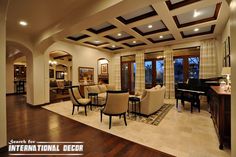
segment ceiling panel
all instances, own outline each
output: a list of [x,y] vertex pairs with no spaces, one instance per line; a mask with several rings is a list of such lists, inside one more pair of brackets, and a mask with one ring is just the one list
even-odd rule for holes
[[104,49],[111,50],[112,51],[116,50],[125,49],[123,47],[114,45],[107,45],[109,46],[105,46]]
[[118,41],[116,42],[120,41],[134,38],[134,37],[127,33],[123,31],[121,32],[120,32],[113,34],[105,36],[105,37],[114,41]]
[[171,4],[174,4],[185,1],[186,0],[170,0]]
[[93,41],[88,41],[84,42],[84,43],[94,46],[99,46],[104,45],[109,43],[104,41],[98,40],[91,40]]
[[87,38],[87,37],[91,37],[89,35],[80,33],[76,35],[69,36],[66,38],[74,41],[76,41]]
[[153,43],[157,43],[162,42],[174,40],[174,38],[172,34],[168,34],[166,35],[162,35],[149,38],[147,39],[149,40]]
[[131,41],[124,43],[123,44],[129,47],[135,47],[139,46],[146,45],[144,42],[140,41],[132,40],[134,41]]
[[151,23],[140,26],[133,28],[135,31],[144,36],[145,35],[153,34],[156,33],[161,32],[168,31],[168,29],[164,24],[162,20],[161,20]]
[[215,25],[211,25],[213,26],[208,26],[200,28],[196,28],[192,30],[182,31],[181,34],[183,38],[191,37],[195,36],[202,35],[210,34],[214,32]]
[[91,28],[87,29],[89,31],[97,34],[100,33],[110,30],[115,28],[117,27],[107,22],[104,23],[99,25]]
[[153,16],[157,15],[156,11],[154,10],[152,6],[148,6],[144,8],[142,8],[140,9],[130,13],[120,16],[117,19],[119,20],[125,24],[127,24],[140,20]]

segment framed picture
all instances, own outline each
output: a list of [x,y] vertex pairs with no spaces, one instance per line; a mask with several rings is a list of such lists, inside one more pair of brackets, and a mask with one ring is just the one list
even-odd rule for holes
[[79,82],[84,82],[84,83],[88,82],[90,83],[94,82],[94,68],[90,67],[79,67],[78,72],[79,70]]
[[108,74],[108,64],[101,64],[101,74]]
[[49,69],[49,78],[54,78],[54,69]]
[[64,79],[64,72],[62,71],[56,71],[56,79]]

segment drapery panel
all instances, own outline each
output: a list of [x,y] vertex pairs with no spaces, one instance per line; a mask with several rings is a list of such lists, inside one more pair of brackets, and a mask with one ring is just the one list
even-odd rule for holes
[[164,63],[165,68],[164,73],[164,84],[166,87],[165,99],[166,98],[174,98],[174,94],[175,90],[174,85],[174,71],[173,58],[173,54],[171,50],[169,49],[164,51],[164,55],[165,65]]
[[120,64],[121,61],[120,60],[120,55],[115,55],[113,59],[113,66],[112,70],[115,70],[112,72],[114,76],[113,75],[113,80],[110,82],[113,84],[115,84],[116,88],[117,89],[121,89],[121,72],[120,67],[121,69]]
[[135,86],[135,92],[142,91],[145,89],[145,76],[144,61],[144,53],[140,52],[138,52],[135,57],[136,67],[136,71]]
[[210,39],[212,40],[206,40],[201,42],[200,55],[200,65],[199,78],[202,79],[214,77],[218,76],[217,75],[217,58],[216,50],[215,39]]

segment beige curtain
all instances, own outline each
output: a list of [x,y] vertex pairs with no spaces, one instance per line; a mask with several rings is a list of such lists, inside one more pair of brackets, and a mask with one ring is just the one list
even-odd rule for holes
[[144,88],[145,90],[145,76],[144,61],[144,53],[140,52],[139,51],[136,55],[135,59],[136,65],[136,70],[135,85],[135,92],[142,91],[143,91]]
[[165,99],[166,98],[174,98],[174,94],[175,90],[174,85],[174,71],[173,58],[173,54],[171,50],[172,49],[168,49],[164,51],[165,60],[165,64],[164,67],[165,65],[164,78],[164,84],[166,87]]
[[200,55],[200,78],[203,79],[207,78],[216,77],[217,75],[217,66],[216,61],[217,63],[216,56],[216,50],[215,39],[210,39],[212,40],[206,40],[201,42]]
[[112,84],[115,84],[116,88],[117,89],[121,89],[121,72],[120,67],[121,69],[120,64],[121,61],[120,60],[120,55],[116,54],[118,55],[114,56],[113,61],[113,69],[114,71],[112,72],[114,76],[113,77]]

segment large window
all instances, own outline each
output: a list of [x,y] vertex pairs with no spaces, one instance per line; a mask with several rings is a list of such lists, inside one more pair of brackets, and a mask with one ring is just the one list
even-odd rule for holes
[[199,56],[179,56],[174,58],[174,71],[175,83],[186,82],[189,78],[193,78],[198,79],[199,77]]
[[162,58],[161,60],[157,60],[156,63],[156,84],[163,84],[164,69],[164,61]]
[[150,88],[158,84],[162,84],[161,85],[163,84],[164,77],[163,79],[164,73],[164,60],[162,59],[152,59],[150,60],[146,60],[145,63],[145,86],[146,88]]

